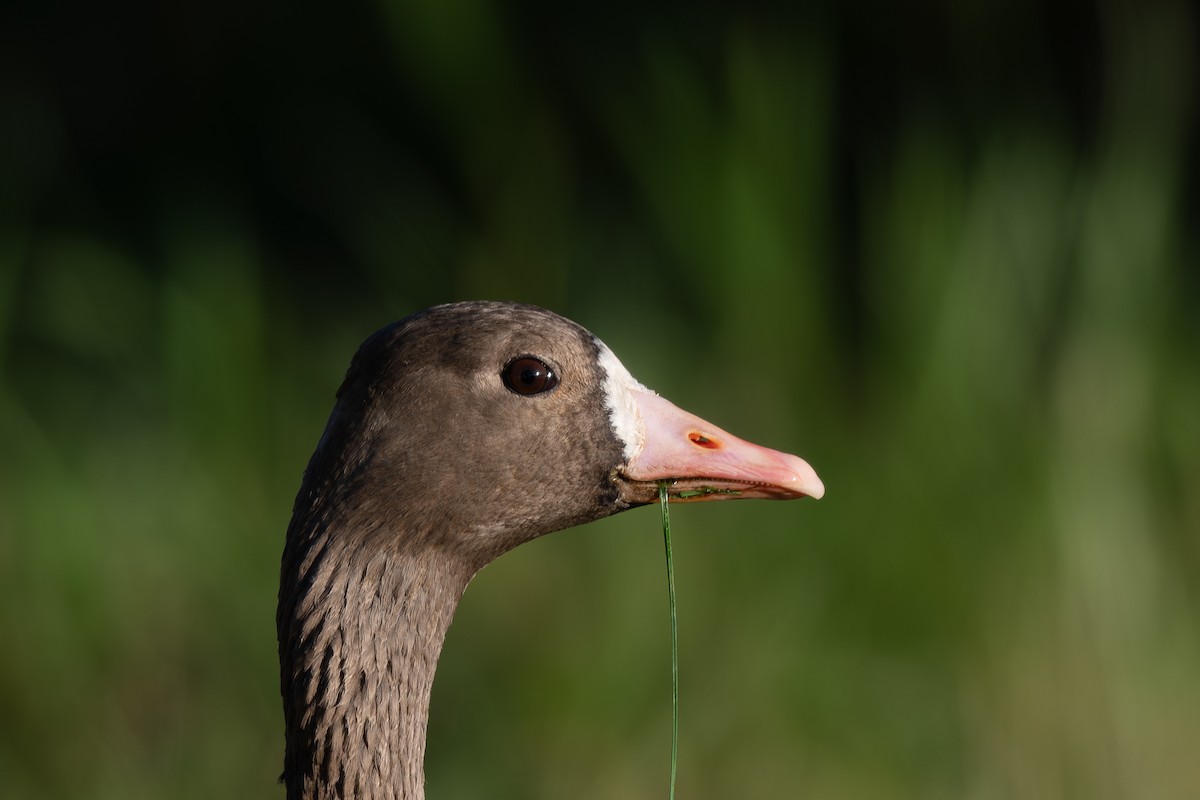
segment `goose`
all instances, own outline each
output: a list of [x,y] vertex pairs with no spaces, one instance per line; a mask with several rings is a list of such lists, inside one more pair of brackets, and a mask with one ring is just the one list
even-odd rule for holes
[[277,624],[285,730],[284,782],[288,800],[423,800],[424,756],[431,687],[445,635],[467,585],[481,568],[524,541],[657,501],[659,481],[667,481],[672,502],[752,498],[821,498],[825,489],[811,466],[798,457],[751,444],[673,405],[635,380],[606,345],[582,326],[537,306],[476,301],[434,306],[383,328],[366,339],[352,360],[296,497],[282,558]]

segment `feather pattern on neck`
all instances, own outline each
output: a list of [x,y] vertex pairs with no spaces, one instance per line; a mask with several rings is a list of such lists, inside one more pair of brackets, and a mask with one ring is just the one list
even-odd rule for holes
[[[379,535],[367,547],[362,540],[344,541],[326,529],[293,540],[300,546],[285,555],[285,592],[281,598],[279,623],[285,715],[288,732],[284,776],[288,797],[306,800],[353,797],[386,800],[421,800],[423,796],[423,762],[431,687],[446,632],[473,570],[436,549],[413,549]],[[286,577],[289,562],[296,567],[289,582]]]

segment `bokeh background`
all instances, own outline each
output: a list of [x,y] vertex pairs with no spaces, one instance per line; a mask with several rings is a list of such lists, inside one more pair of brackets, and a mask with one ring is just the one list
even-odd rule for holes
[[[280,798],[282,734],[273,621],[279,555],[293,495],[351,353],[370,331],[429,304],[476,297],[537,302],[579,320],[604,338],[643,381],[737,434],[806,456],[829,486],[825,500],[679,507],[673,515],[682,645],[681,798],[1200,798],[1200,160],[1197,108],[1199,13],[1187,0],[832,4],[808,7],[391,1],[323,5],[220,0],[84,6],[17,0],[2,11],[0,59],[0,798]],[[469,589],[446,646],[434,698],[428,769],[431,798],[663,798],[670,732],[668,624],[658,514],[645,509],[523,546],[484,571]]]

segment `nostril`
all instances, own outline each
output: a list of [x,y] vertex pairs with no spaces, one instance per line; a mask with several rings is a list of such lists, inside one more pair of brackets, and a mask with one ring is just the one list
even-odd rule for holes
[[718,449],[721,447],[720,443],[705,436],[699,433],[693,432],[688,435],[690,441],[698,446],[708,449]]

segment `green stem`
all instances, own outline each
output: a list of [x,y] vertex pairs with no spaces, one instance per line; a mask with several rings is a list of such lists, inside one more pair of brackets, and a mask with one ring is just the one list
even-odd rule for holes
[[666,559],[671,635],[672,668],[672,735],[669,800],[674,800],[676,783],[678,744],[679,716],[678,641],[675,585],[670,535],[667,482],[661,482],[659,486],[659,495],[663,524],[663,530]]

